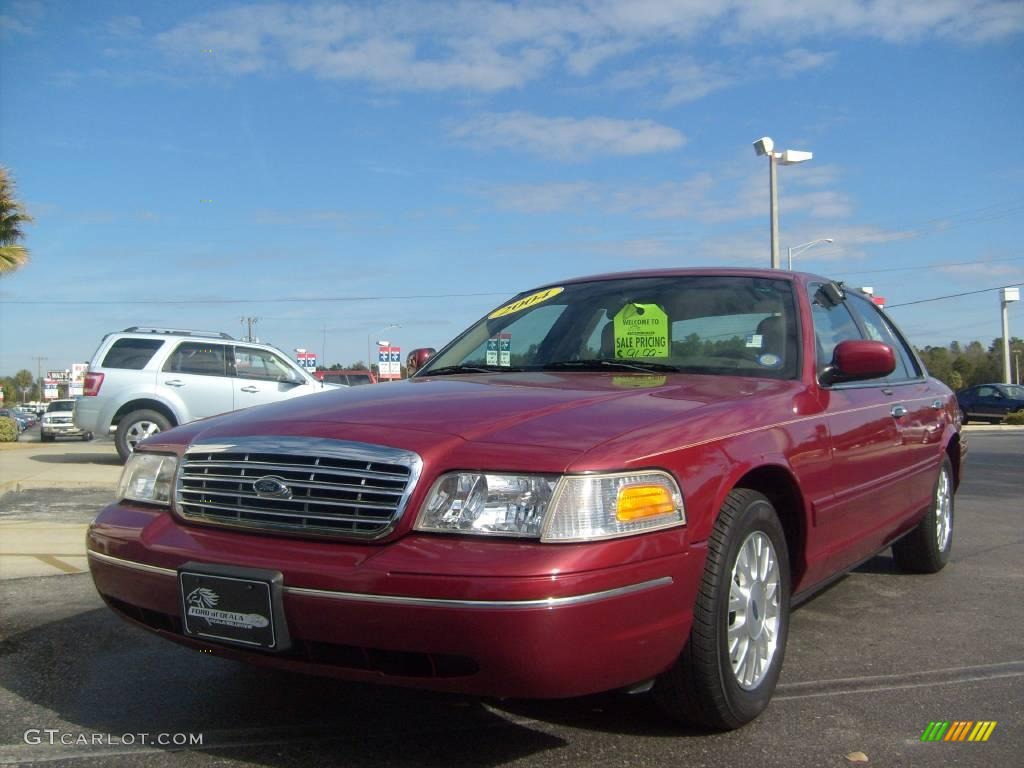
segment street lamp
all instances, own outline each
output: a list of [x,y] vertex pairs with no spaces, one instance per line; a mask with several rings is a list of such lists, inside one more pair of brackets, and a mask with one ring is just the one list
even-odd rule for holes
[[756,155],[769,157],[770,216],[771,258],[771,268],[780,269],[780,262],[778,244],[778,210],[776,168],[776,164],[789,165],[804,162],[813,159],[813,153],[808,151],[792,150],[786,150],[779,152],[774,151],[774,141],[769,137],[763,137],[753,143]]
[[[368,352],[367,369],[372,371],[373,349],[372,340],[374,336],[392,328],[401,328],[400,324],[395,323],[391,323],[375,331],[369,332],[367,339],[367,348]],[[379,346],[381,342],[377,342]],[[380,372],[378,368],[378,373]]]
[[822,243],[833,243],[833,238],[820,238],[797,246],[788,247],[788,270],[792,272],[793,266],[792,261],[795,254],[801,253],[813,246]]
[[1010,345],[1009,338],[1008,305],[1012,302],[1018,301],[1020,297],[1019,287],[1005,287],[1001,289],[1001,310],[1003,353],[1003,362],[1004,382],[1008,384],[1013,384],[1010,366]]

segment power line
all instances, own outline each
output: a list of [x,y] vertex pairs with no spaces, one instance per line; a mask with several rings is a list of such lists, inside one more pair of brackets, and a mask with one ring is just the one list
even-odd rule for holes
[[971,261],[938,263],[926,264],[914,266],[900,267],[872,270],[865,270],[844,272],[830,273],[838,276],[870,274],[874,274],[903,271],[908,271],[955,266],[963,266],[979,264],[997,263],[1015,261],[1024,261],[1024,256],[1013,256],[1004,258],[976,260]]
[[885,309],[887,310],[895,308],[937,301],[1000,290],[1003,288],[1024,285],[1024,283],[1012,283],[1007,285],[984,289],[964,292],[942,296],[918,300],[896,304],[886,305]]
[[90,305],[132,305],[136,304],[157,305],[239,304],[304,303],[393,300],[465,298],[469,297],[510,296],[512,291],[456,294],[394,295],[366,296],[314,297],[256,298],[178,299],[114,300],[77,300],[73,299],[43,300],[14,299],[0,298],[0,303],[24,305],[46,305],[67,304]]

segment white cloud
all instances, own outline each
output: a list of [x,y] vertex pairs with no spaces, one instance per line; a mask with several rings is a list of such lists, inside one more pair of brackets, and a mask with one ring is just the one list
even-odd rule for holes
[[678,130],[649,120],[622,120],[599,117],[577,119],[565,117],[546,117],[520,112],[481,115],[454,127],[451,134],[484,147],[497,147],[531,152],[562,160],[577,160],[593,155],[640,155],[677,149],[685,144],[686,139]]
[[45,9],[42,3],[34,0],[17,0],[5,4],[6,13],[0,14],[0,37],[31,36],[35,34],[35,28],[45,15]]
[[[685,181],[660,183],[655,185],[631,184],[606,185],[594,182],[552,182],[535,184],[493,185],[481,188],[480,193],[491,199],[498,208],[524,213],[547,213],[597,210],[609,214],[655,219],[696,221],[703,224],[721,224],[768,216],[767,184],[760,173],[747,175],[737,181],[718,180],[709,173],[700,173]],[[843,219],[852,215],[853,206],[845,192],[817,188],[805,191],[798,189],[780,196],[782,214],[807,216],[816,219]]]
[[106,23],[106,30],[111,36],[122,38],[133,37],[142,32],[143,26],[141,18],[133,15],[128,15],[111,18]]
[[1024,3],[1014,0],[758,0],[662,0],[547,2],[473,0],[444,5],[422,0],[386,0],[370,3],[352,1],[345,3],[247,5],[201,14],[156,36],[159,46],[184,59],[198,57],[199,50],[213,50],[209,60],[228,74],[241,75],[279,69],[306,72],[318,78],[356,80],[395,90],[463,89],[485,93],[517,88],[561,68],[574,77],[590,77],[604,62],[642,50],[668,50],[676,65],[659,65],[657,76],[669,104],[693,100],[751,74],[739,54],[730,65],[692,62],[687,53],[698,36],[727,43],[776,42],[785,48],[768,61],[776,75],[790,76],[826,65],[833,53],[809,50],[796,44],[801,39],[873,38],[895,43],[932,38],[948,39],[958,43],[981,43],[1008,38],[1024,31]]

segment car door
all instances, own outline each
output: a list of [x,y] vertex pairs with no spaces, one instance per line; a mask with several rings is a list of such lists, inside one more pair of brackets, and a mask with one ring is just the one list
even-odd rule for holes
[[300,386],[307,381],[283,358],[269,350],[241,345],[235,345],[233,349],[233,370],[234,376],[232,380],[235,408],[238,409],[275,402],[309,391],[309,388]]
[[[815,522],[830,543],[829,560],[833,569],[845,568],[867,556],[877,548],[887,522],[905,512],[906,507],[904,475],[909,465],[894,409],[897,403],[892,386],[883,379],[830,385],[821,389],[831,447],[832,467],[832,496],[819,502],[815,510]],[[864,339],[864,334],[845,301],[833,302],[822,296],[812,301],[812,319],[816,340],[816,363],[819,374],[830,364],[834,349],[841,341]],[[811,284],[811,296],[815,297],[818,286]]]
[[226,412],[232,411],[234,398],[231,380],[228,376],[226,345],[202,341],[182,341],[169,355],[158,378],[158,387],[163,395],[174,404],[182,423]]
[[868,338],[889,345],[895,352],[896,368],[884,381],[893,398],[891,411],[900,436],[901,452],[905,458],[906,474],[904,478],[908,503],[912,511],[922,508],[929,503],[942,454],[940,445],[946,420],[944,407],[947,394],[937,388],[924,372],[911,350],[885,315],[868,300],[855,294],[850,294],[847,302]]

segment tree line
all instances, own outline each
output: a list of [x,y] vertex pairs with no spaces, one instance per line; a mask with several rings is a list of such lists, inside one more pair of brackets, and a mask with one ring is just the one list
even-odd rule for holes
[[[1005,382],[1003,367],[1003,339],[999,337],[993,340],[987,349],[977,340],[964,345],[954,340],[947,346],[928,346],[916,349],[931,375],[947,384],[954,391],[980,384]],[[1018,337],[1010,337],[1010,365],[1012,382],[1020,383],[1016,373],[1018,366],[1024,366],[1024,341]]]

